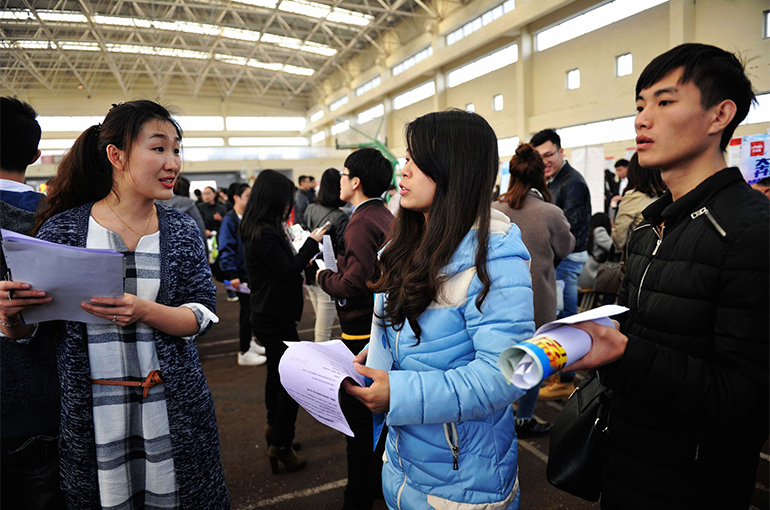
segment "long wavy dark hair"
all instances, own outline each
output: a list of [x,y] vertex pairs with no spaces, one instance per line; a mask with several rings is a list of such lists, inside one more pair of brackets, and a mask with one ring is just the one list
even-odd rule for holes
[[319,190],[315,202],[326,207],[335,208],[344,206],[346,202],[340,199],[340,182],[341,178],[339,172],[336,168],[328,168],[322,175]]
[[521,144],[517,148],[509,164],[510,180],[507,192],[499,197],[499,201],[507,203],[514,210],[520,209],[523,205],[527,193],[532,189],[537,189],[541,194],[545,202],[552,202],[552,195],[547,186],[544,170],[545,166],[541,156],[531,144]]
[[33,232],[37,232],[46,221],[56,214],[80,205],[101,200],[114,191],[113,168],[107,156],[107,145],[113,145],[130,156],[131,149],[146,123],[157,120],[171,123],[176,131],[178,138],[182,140],[182,130],[178,123],[173,119],[169,110],[157,103],[147,100],[137,100],[113,105],[102,123],[90,127],[81,134],[59,164],[56,176],[51,180],[47,189],[47,198],[38,213]]
[[491,212],[491,198],[499,164],[496,134],[484,118],[477,114],[455,109],[423,115],[407,125],[405,131],[407,148],[415,165],[437,185],[427,221],[423,213],[402,208],[391,228],[386,245],[379,262],[380,276],[370,287],[374,292],[385,292],[389,296],[380,319],[399,331],[408,320],[419,342],[421,333],[418,318],[438,295],[441,285],[452,275],[441,275],[441,271],[448,262],[467,233],[477,224],[477,249],[475,259],[476,271],[484,287],[476,299],[476,306],[481,306],[489,291],[491,283],[486,266]]
[[246,206],[240,226],[241,235],[244,241],[254,241],[260,237],[262,229],[266,226],[281,230],[283,224],[289,217],[293,206],[296,187],[290,179],[274,170],[262,170],[256,179]]
[[635,152],[629,163],[627,176],[628,180],[628,185],[624,191],[624,195],[632,190],[637,190],[653,198],[659,197],[668,189],[666,184],[662,181],[660,169],[652,169],[641,166],[638,161],[638,156]]

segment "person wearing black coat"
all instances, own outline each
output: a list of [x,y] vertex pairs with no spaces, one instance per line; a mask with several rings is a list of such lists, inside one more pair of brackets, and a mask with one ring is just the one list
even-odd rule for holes
[[273,170],[265,170],[258,174],[241,222],[241,231],[250,295],[250,320],[253,332],[259,343],[265,347],[268,369],[265,390],[267,413],[266,437],[269,448],[268,454],[273,474],[278,472],[280,461],[289,472],[303,468],[306,462],[292,449],[298,405],[288,394],[281,384],[278,369],[281,357],[287,348],[285,341],[299,341],[295,323],[301,319],[303,307],[302,273],[318,250],[325,230],[313,231],[297,253],[290,242],[285,224],[291,212],[296,188],[288,178]]
[[685,43],[654,59],[641,74],[637,86],[637,146],[640,165],[659,168],[670,190],[643,211],[644,220],[632,233],[628,247],[628,270],[618,301],[631,309],[617,329],[586,322],[578,326],[593,336],[591,352],[567,369],[603,368],[603,383],[613,391],[606,462],[601,480],[602,509],[747,509],[751,502],[761,447],[768,438],[770,406],[770,292],[770,204],[762,194],[750,188],[737,168],[726,168],[723,152],[737,124],[746,116],[754,94],[738,58],[714,46]]

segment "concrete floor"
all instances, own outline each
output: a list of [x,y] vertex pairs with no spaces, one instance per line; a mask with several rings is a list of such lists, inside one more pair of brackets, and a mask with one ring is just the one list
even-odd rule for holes
[[[214,396],[220,432],[224,470],[234,510],[270,509],[275,510],[335,510],[341,508],[346,477],[345,441],[342,434],[321,424],[300,408],[297,424],[297,440],[303,444],[301,452],[308,462],[306,468],[296,473],[281,472],[277,475],[271,474],[263,433],[265,422],[264,391],[266,367],[243,367],[237,365],[238,333],[237,321],[238,303],[227,303],[222,286],[218,284],[220,322],[199,340],[199,351],[209,385]],[[545,474],[549,441],[547,437],[520,441],[519,462],[523,509],[574,510],[599,509],[598,503],[590,503],[555,489],[547,482]],[[751,509],[770,509],[770,457],[767,443],[759,463],[757,486]],[[310,303],[306,301],[303,318],[298,327],[301,340],[312,340],[314,316]],[[563,407],[561,402],[538,402],[535,415],[552,423]],[[385,510],[386,506],[382,500],[377,500],[373,510]],[[335,325],[334,335],[339,333],[339,327]]]

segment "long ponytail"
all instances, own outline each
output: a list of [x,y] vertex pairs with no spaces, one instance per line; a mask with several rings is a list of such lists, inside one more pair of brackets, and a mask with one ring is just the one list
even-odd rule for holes
[[37,232],[40,228],[49,218],[58,213],[88,202],[100,200],[108,195],[113,186],[113,179],[112,168],[104,150],[99,150],[99,141],[100,125],[95,125],[90,127],[79,136],[72,147],[65,155],[59,165],[56,175],[47,188],[48,196],[38,214],[33,232]]

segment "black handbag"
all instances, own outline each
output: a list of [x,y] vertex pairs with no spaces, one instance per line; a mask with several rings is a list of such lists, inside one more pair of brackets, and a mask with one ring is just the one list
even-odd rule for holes
[[592,371],[584,378],[570,397],[560,415],[551,428],[549,455],[547,466],[547,478],[550,483],[561,490],[589,501],[598,501],[600,496],[601,477],[605,462],[605,444],[608,434],[611,399],[610,390],[602,385],[599,371]]

